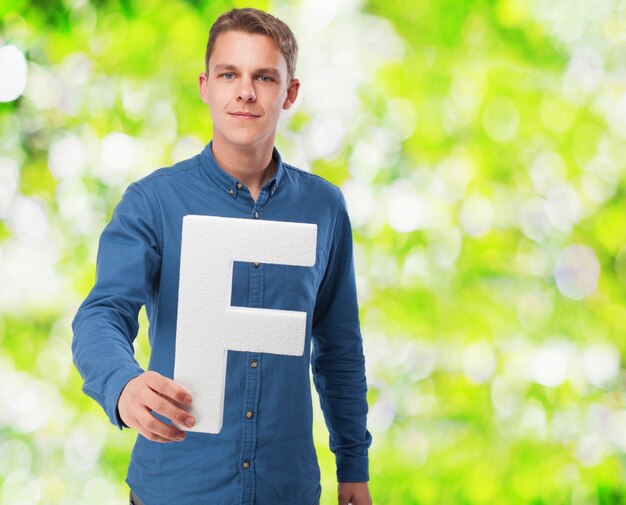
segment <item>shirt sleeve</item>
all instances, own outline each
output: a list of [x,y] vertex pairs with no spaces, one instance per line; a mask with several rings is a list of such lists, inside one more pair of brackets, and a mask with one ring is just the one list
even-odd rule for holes
[[314,381],[330,436],[330,449],[335,453],[338,482],[365,482],[369,480],[368,450],[372,439],[366,424],[368,408],[366,396],[367,390],[365,371],[365,362],[360,331],[355,281],[351,227],[343,198],[336,220],[332,243],[329,253],[327,268],[319,288],[313,319],[313,348],[311,360]]
[[155,289],[161,268],[160,225],[156,212],[140,186],[133,182],[127,189],[113,213],[111,221],[105,228],[100,238],[97,260],[95,285],[79,308],[72,323],[73,334],[72,349],[74,362],[84,381],[83,391],[101,405],[112,423],[121,429],[124,425],[118,414],[117,405],[121,392],[128,381],[141,374],[143,370],[135,360],[133,343],[139,328],[138,313],[151,291]]

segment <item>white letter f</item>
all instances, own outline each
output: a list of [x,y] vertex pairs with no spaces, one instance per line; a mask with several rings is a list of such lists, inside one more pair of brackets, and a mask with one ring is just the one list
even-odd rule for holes
[[196,417],[196,424],[192,429],[181,427],[190,431],[219,433],[222,428],[227,357],[228,350],[299,356],[303,355],[306,326],[306,312],[231,306],[233,261],[256,262],[308,266],[315,265],[317,228],[314,224],[254,220],[192,215],[183,218],[174,379],[189,390],[193,398],[191,413]]

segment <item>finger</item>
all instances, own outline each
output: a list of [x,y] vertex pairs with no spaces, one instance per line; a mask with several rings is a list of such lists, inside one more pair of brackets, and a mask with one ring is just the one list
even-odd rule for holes
[[195,419],[187,411],[176,406],[169,397],[158,394],[148,387],[145,391],[143,400],[145,405],[153,411],[164,416],[180,425],[184,425],[191,428],[195,423]]
[[137,428],[137,431],[143,436],[149,440],[152,441],[160,443],[171,443],[172,441],[173,440],[166,439],[155,434],[147,432],[147,431],[143,429]]
[[151,389],[172,399],[186,406],[190,405],[192,400],[191,394],[182,386],[176,382],[155,372],[150,372],[147,376],[148,382],[147,382]]
[[140,434],[149,440],[157,442],[171,442],[171,441],[148,431],[142,426],[140,421],[137,416],[133,415],[128,421],[127,426],[136,430]]
[[146,410],[146,412],[138,418],[140,424],[140,428],[147,432],[147,436],[145,436],[151,440],[154,438],[161,438],[166,440],[164,441],[182,441],[185,437],[185,432],[163,422]]

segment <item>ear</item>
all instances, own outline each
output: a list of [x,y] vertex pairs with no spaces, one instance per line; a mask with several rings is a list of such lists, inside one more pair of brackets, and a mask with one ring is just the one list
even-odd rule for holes
[[299,91],[300,83],[297,78],[292,80],[287,89],[287,96],[283,104],[283,109],[286,110],[291,108],[297,97]]
[[208,78],[207,73],[203,72],[199,74],[198,80],[200,95],[202,99],[203,103],[208,104]]

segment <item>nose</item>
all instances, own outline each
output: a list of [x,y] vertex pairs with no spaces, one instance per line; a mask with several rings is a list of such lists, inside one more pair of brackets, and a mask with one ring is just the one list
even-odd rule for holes
[[238,100],[246,102],[255,102],[256,98],[254,87],[252,81],[248,79],[240,79],[240,86],[238,92]]

